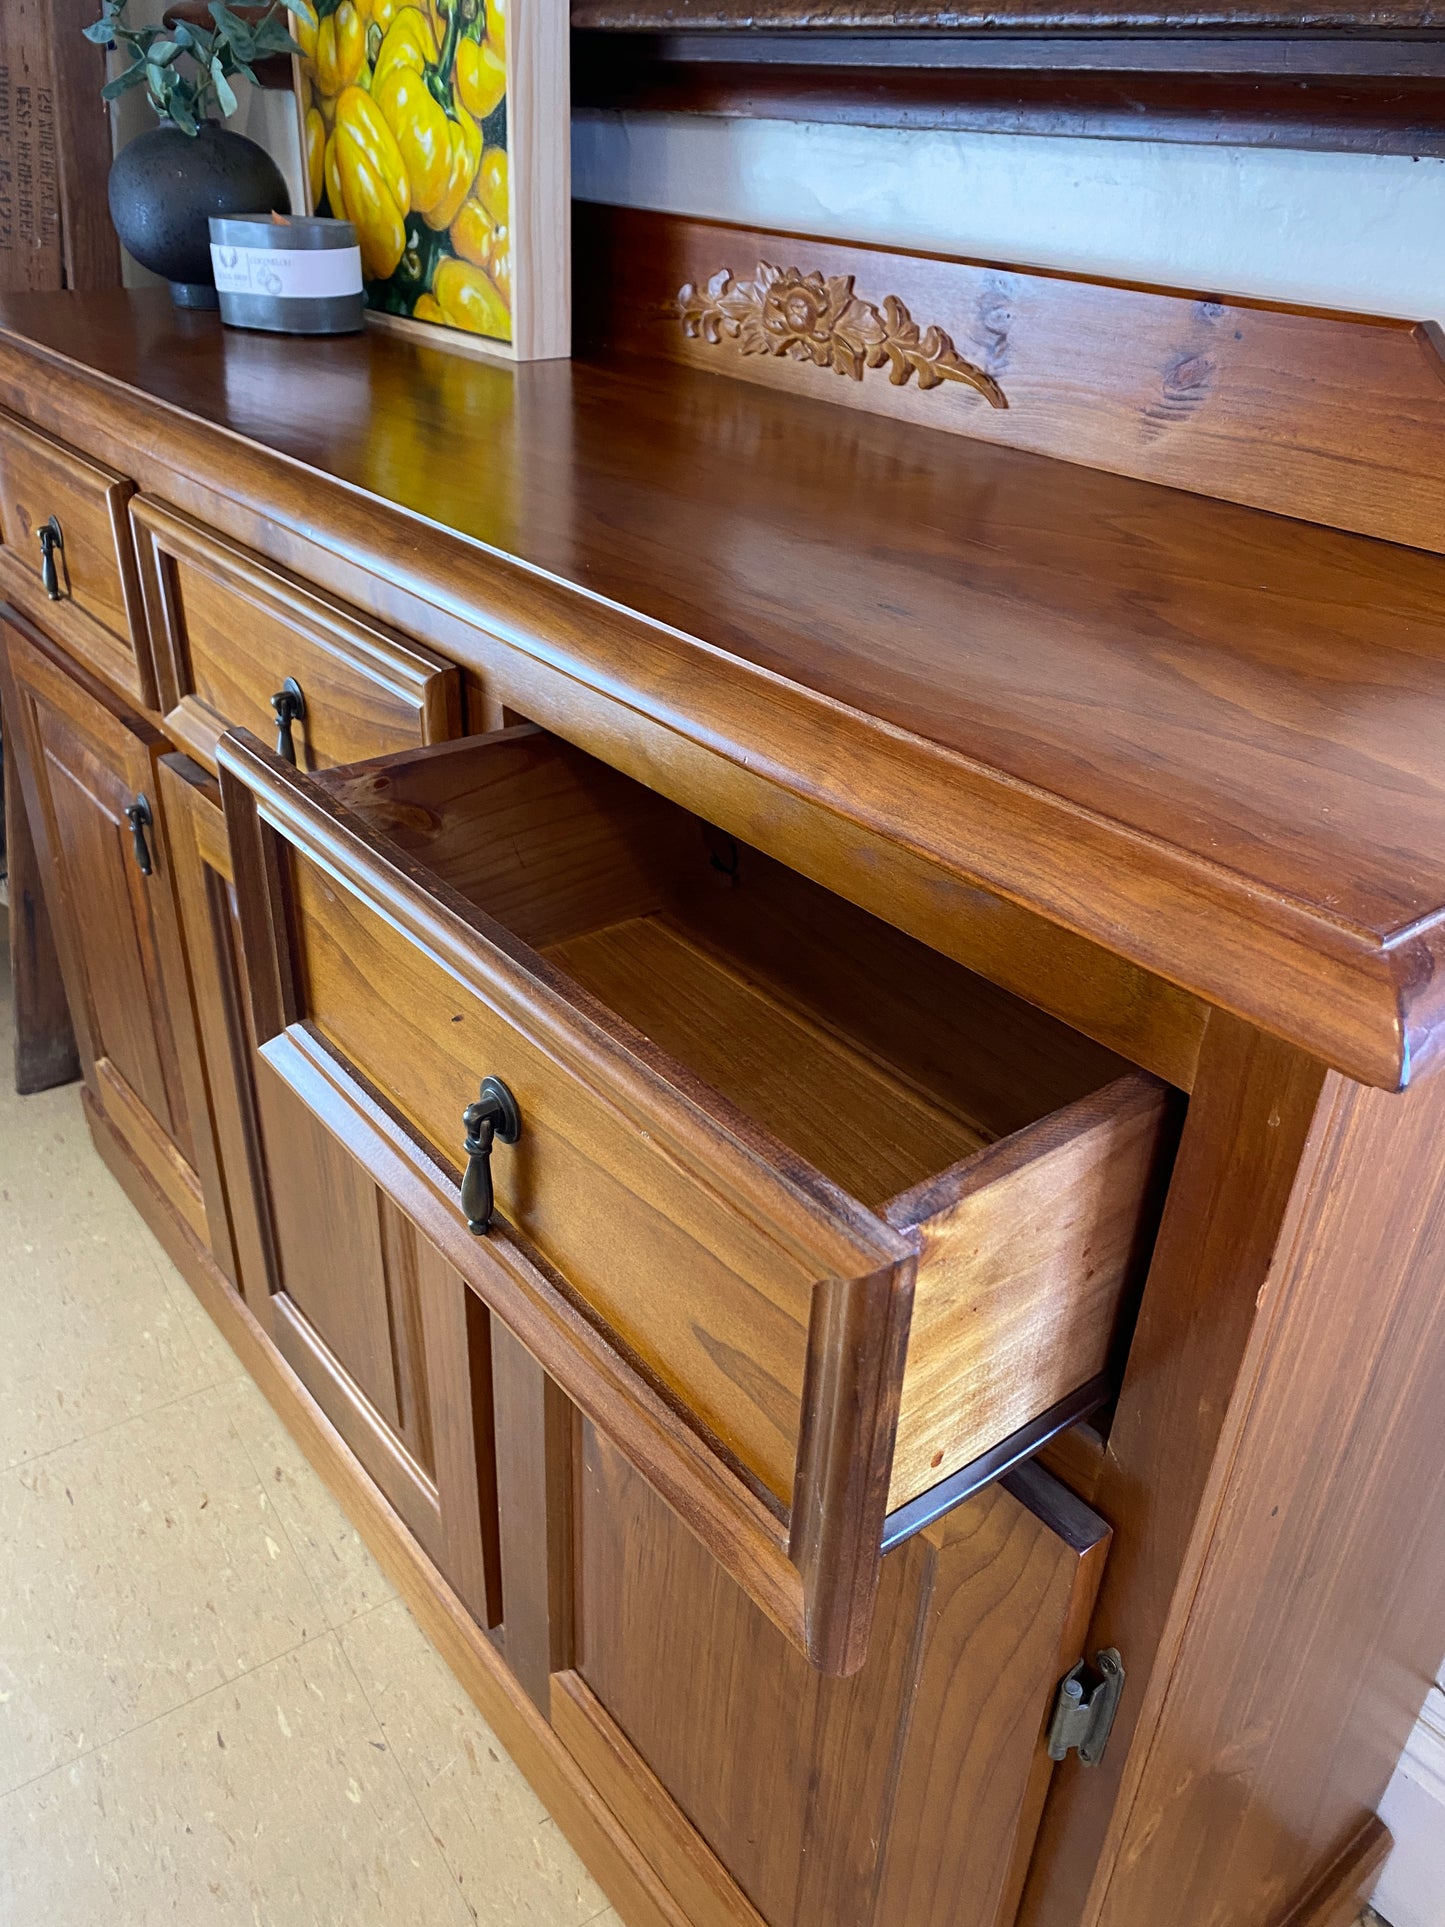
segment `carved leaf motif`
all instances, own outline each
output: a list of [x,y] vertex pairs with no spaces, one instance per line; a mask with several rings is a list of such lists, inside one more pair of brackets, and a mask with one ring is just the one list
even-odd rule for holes
[[973,388],[998,409],[1009,405],[997,383],[983,370],[959,354],[950,336],[935,324],[922,331],[898,296],[888,295],[880,307],[856,295],[853,275],[826,276],[761,261],[752,280],[736,280],[727,268],[714,274],[700,293],[690,282],[678,292],[678,312],[686,334],[714,346],[732,342],[742,354],[786,357],[861,382],[867,369],[886,369],[892,385],[903,386],[916,375],[920,390],[930,390],[952,381]]

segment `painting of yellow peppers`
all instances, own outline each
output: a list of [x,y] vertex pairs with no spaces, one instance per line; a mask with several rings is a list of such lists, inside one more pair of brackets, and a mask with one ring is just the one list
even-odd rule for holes
[[[292,31],[302,51],[297,64],[297,89],[312,210],[347,219],[357,228],[369,307],[382,314],[512,344],[516,338],[515,294],[519,273],[532,265],[518,260],[511,197],[514,153],[509,137],[508,0],[315,0],[315,20],[292,14]],[[564,79],[555,144],[566,140]],[[558,0],[515,0],[517,7],[556,7]],[[565,248],[565,213],[558,219],[555,246]],[[565,16],[562,9],[561,60],[565,69]],[[546,344],[530,352],[567,353]]]

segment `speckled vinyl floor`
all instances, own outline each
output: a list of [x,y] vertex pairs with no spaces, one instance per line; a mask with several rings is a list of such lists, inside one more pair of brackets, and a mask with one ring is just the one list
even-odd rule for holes
[[9,980],[0,976],[0,1923],[14,1927],[352,1927],[619,1927],[618,1918],[561,1836],[90,1147],[74,1087],[20,1101],[11,1090]]

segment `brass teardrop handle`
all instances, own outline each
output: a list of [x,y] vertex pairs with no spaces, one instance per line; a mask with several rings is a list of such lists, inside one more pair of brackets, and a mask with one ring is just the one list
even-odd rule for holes
[[57,518],[52,515],[46,523],[37,529],[36,533],[41,553],[41,582],[47,596],[52,601],[61,599],[62,594],[57,563],[57,556],[64,546],[63,534]]
[[521,1132],[520,1112],[511,1091],[499,1079],[489,1076],[481,1082],[479,1099],[467,1107],[462,1117],[466,1133],[463,1147],[468,1160],[461,1187],[460,1201],[470,1232],[482,1236],[490,1227],[494,1204],[490,1157],[494,1139],[509,1145],[516,1142]]
[[293,736],[294,723],[305,720],[306,704],[302,690],[294,678],[287,678],[282,688],[270,699],[277,725],[276,754],[294,767],[297,761]]
[[152,813],[147,799],[144,794],[138,794],[132,804],[126,807],[124,814],[132,833],[134,858],[142,875],[149,878],[153,872],[153,862],[146,836],[146,829],[152,825]]

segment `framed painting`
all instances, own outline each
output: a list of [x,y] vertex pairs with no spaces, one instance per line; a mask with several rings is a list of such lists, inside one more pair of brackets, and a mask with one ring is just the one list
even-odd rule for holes
[[298,46],[296,93],[312,211],[350,220],[357,229],[369,307],[376,318],[395,326],[447,332],[452,341],[528,359],[565,357],[570,349],[570,155],[567,0],[312,0],[316,17],[290,16]]

